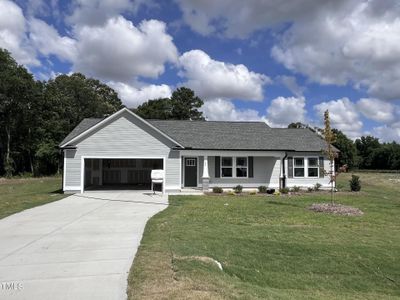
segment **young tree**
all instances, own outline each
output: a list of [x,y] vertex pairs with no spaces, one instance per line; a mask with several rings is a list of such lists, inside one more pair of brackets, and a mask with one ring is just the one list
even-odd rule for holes
[[329,112],[327,109],[324,114],[324,125],[323,134],[326,144],[326,148],[325,153],[328,158],[330,162],[330,170],[328,174],[330,176],[331,192],[331,199],[332,205],[334,202],[334,191],[336,183],[336,177],[334,167],[334,163],[335,159],[337,156],[337,152],[333,149],[333,144],[336,140],[336,136],[334,132],[332,131],[330,123]]

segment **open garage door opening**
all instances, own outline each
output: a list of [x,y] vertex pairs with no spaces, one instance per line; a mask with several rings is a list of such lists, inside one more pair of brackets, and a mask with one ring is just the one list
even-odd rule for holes
[[[102,159],[84,159],[85,168],[84,181],[85,190],[151,190],[151,171],[155,169],[163,169],[163,159],[111,159],[106,158]],[[155,190],[161,190],[161,186],[156,186]]]

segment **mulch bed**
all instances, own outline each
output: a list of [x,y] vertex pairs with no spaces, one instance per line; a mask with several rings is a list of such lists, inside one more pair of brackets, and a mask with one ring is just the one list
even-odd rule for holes
[[316,212],[328,213],[337,215],[352,216],[360,216],[364,214],[360,209],[349,206],[341,205],[342,204],[322,203],[315,203],[310,206],[309,209]]

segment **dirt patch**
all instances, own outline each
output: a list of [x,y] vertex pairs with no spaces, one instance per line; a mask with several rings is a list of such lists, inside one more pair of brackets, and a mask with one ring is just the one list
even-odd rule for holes
[[316,203],[318,204],[313,204],[308,208],[311,210],[317,212],[328,213],[337,215],[352,216],[359,216],[364,214],[360,209],[349,206],[341,205],[342,204],[321,203]]

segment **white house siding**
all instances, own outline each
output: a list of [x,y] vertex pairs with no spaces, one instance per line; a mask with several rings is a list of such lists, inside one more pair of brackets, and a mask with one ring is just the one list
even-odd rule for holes
[[[302,178],[288,178],[288,161],[289,160],[285,159],[285,163],[286,185],[289,188],[295,186],[299,186],[305,188],[309,187],[313,187],[316,183],[320,183],[322,186],[322,188],[330,188],[330,179],[328,175],[326,175],[322,178],[310,178],[306,177]],[[308,152],[288,152],[288,157],[321,157],[325,155],[319,152],[312,153]],[[324,156],[324,170],[329,173],[330,167],[329,160]]]
[[[277,188],[279,187],[280,165],[281,159],[274,157],[254,156],[253,171],[254,176],[251,178],[215,178],[215,156],[211,156],[208,158],[209,164],[210,187],[216,186],[223,187],[232,187],[239,184],[244,187],[253,188],[263,185],[270,187]],[[200,181],[201,184],[201,178]]]
[[67,150],[65,181],[65,190],[68,191],[69,187],[74,187],[75,191],[77,186],[81,187],[81,157],[104,158],[165,158],[166,180],[166,189],[179,187],[180,181],[180,163],[179,152],[171,150],[173,143],[151,128],[130,114],[126,112],[116,119],[111,121],[76,143],[77,150]]

